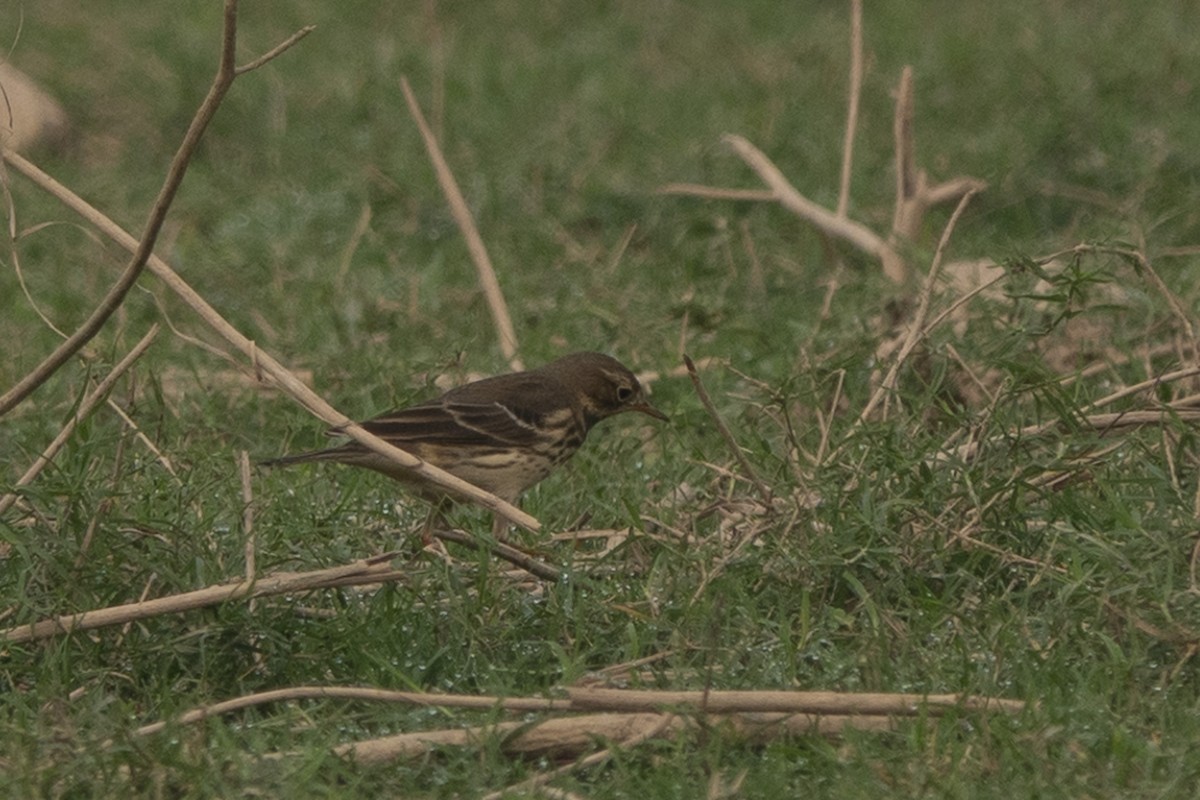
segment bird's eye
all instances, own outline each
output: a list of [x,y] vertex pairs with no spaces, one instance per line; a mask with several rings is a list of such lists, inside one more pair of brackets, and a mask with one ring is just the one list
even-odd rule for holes
[[628,402],[634,395],[634,389],[629,386],[621,386],[617,388],[617,398],[620,403]]

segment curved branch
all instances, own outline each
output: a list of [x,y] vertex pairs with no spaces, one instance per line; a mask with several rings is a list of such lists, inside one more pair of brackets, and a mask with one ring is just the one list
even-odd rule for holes
[[125,270],[83,324],[32,371],[0,397],[0,416],[8,412],[31,394],[96,335],[120,305],[145,268],[168,212],[186,173],[189,164],[205,131],[237,76],[260,66],[288,49],[312,30],[311,26],[300,31],[261,57],[242,67],[237,67],[235,61],[237,26],[237,0],[225,0],[221,51],[217,71],[206,97],[193,118],[171,163],[166,177],[152,208],[136,248]]
[[871,256],[880,259],[888,276],[898,282],[906,270],[900,257],[887,241],[864,225],[846,217],[841,217],[800,194],[764,153],[742,136],[727,133],[723,139],[747,165],[753,169],[772,191],[776,200],[787,209],[810,223],[828,235],[845,241]]
[[195,115],[171,164],[166,178],[152,208],[137,248],[124,272],[84,323],[37,367],[0,398],[0,416],[25,399],[98,333],[108,319],[120,305],[144,269],[169,209],[200,139],[236,76],[235,60],[237,0],[226,0],[221,54],[218,69],[208,93]]

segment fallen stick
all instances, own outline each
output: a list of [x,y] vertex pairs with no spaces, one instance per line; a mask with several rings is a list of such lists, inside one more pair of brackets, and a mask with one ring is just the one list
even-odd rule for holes
[[948,709],[1021,711],[1025,705],[1023,701],[953,694],[922,695],[916,694],[767,691],[675,691],[631,690],[596,688],[572,688],[567,690],[573,710],[650,711],[690,709],[707,713],[766,712],[823,714],[910,715],[925,713],[936,715]]
[[407,573],[393,570],[388,562],[396,553],[388,553],[337,567],[298,573],[276,573],[251,581],[243,580],[148,600],[59,616],[0,630],[0,643],[18,644],[69,633],[122,624],[165,614],[178,613],[216,605],[231,601],[328,588],[341,585],[402,579]]

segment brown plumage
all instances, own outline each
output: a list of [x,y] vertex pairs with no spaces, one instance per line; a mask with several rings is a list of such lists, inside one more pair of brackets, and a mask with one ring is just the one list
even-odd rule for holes
[[[539,368],[480,380],[455,388],[429,402],[392,411],[361,423],[366,430],[422,459],[505,500],[513,503],[523,492],[546,477],[579,449],[593,425],[619,413],[637,411],[664,421],[667,417],[647,401],[634,374],[615,359],[593,351],[570,354]],[[439,491],[389,460],[353,441],[336,447],[274,459],[265,465],[284,465],[316,461],[331,461],[373,469],[415,487],[427,496],[440,497]]]

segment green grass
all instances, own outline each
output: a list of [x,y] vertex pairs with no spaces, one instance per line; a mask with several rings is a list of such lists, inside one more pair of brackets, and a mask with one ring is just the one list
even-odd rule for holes
[[[245,62],[307,23],[318,30],[270,66],[239,79],[207,135],[169,218],[158,251],[235,325],[355,417],[428,396],[439,371],[504,371],[475,275],[398,89],[406,74],[434,123],[499,273],[529,365],[578,349],[608,350],[638,369],[669,370],[687,353],[726,360],[703,375],[723,417],[778,501],[770,511],[711,465],[739,471],[685,377],[653,384],[669,426],[620,418],[596,430],[582,454],[523,501],[550,528],[644,528],[599,564],[579,562],[592,581],[531,594],[490,562],[459,550],[459,567],[414,560],[411,579],[367,594],[348,590],[238,603],[0,650],[0,795],[17,797],[482,796],[549,766],[507,759],[496,744],[385,767],[354,766],[330,754],[335,744],[390,733],[488,721],[496,716],[329,701],[266,706],[139,738],[137,727],[243,694],[308,683],[503,695],[551,693],[604,667],[669,651],[642,680],[654,687],[984,693],[1029,701],[1024,714],[906,721],[895,732],[745,745],[716,731],[636,748],[553,785],[592,798],[705,796],[714,775],[751,797],[1191,797],[1200,778],[1196,587],[1191,577],[1200,451],[1192,422],[1096,433],[1078,422],[1082,408],[1120,388],[1193,362],[1195,343],[1144,272],[1117,255],[1090,252],[1040,286],[1028,260],[1083,242],[1141,245],[1190,316],[1196,299],[1195,256],[1168,255],[1199,240],[1199,47],[1184,3],[871,3],[851,215],[882,232],[891,222],[891,91],[904,64],[915,66],[917,157],[936,180],[967,173],[990,182],[957,225],[948,256],[1006,262],[1004,289],[936,329],[903,370],[888,416],[856,425],[879,369],[878,347],[911,312],[916,289],[890,286],[872,262],[850,251],[828,318],[819,317],[834,264],[818,234],[780,208],[656,195],[670,181],[756,187],[754,176],[719,141],[724,132],[747,136],[817,203],[835,205],[845,104],[848,25],[844,3],[383,4],[295,1],[244,7],[239,50]],[[316,444],[320,425],[281,396],[220,382],[229,363],[166,332],[113,395],[177,468],[175,478],[103,406],[23,496],[32,512],[0,518],[0,626],[235,581],[244,569],[238,451],[264,457]],[[10,58],[64,100],[77,126],[70,147],[34,160],[135,233],[215,66],[220,4],[190,1],[168,11],[113,1],[102,11],[42,0],[0,13],[0,41],[17,41]],[[259,571],[319,569],[392,548],[425,511],[380,477],[332,466],[255,474]],[[70,415],[80,395],[163,314],[186,335],[218,341],[149,275],[86,352],[0,423],[0,489],[12,484]],[[125,256],[9,170],[19,230],[54,221],[16,245],[31,296],[59,327],[74,328],[117,274]],[[8,388],[58,341],[21,294],[8,250],[0,254],[0,387]],[[923,272],[950,210],[935,210],[910,255]],[[1133,410],[1195,391],[1182,381],[1103,409]],[[713,573],[747,525],[761,529],[755,544]],[[974,459],[935,458],[970,438],[986,444]],[[372,214],[368,233],[343,261],[363,208]],[[762,265],[765,292],[753,286],[748,236]],[[568,564],[582,554],[556,543],[544,555]],[[483,533],[487,519],[465,509],[455,519]],[[1064,424],[1041,437],[1014,432],[1058,419]]]

